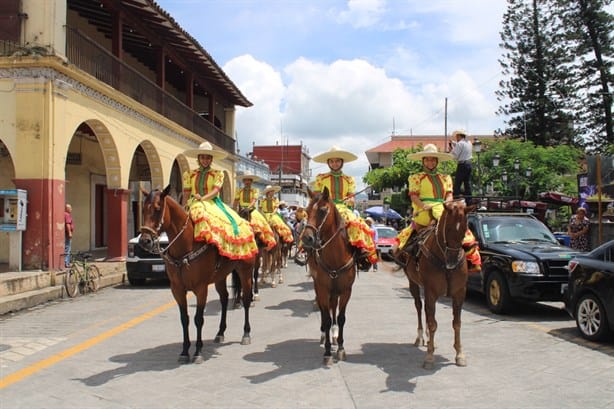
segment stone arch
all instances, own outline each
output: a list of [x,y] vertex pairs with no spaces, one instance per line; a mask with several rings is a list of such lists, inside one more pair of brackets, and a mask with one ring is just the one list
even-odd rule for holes
[[16,174],[15,165],[13,160],[14,156],[14,152],[11,152],[11,148],[0,138],[0,189],[10,188],[14,188],[13,180],[16,176],[14,175]]
[[94,119],[90,119],[83,122],[93,130],[93,131],[100,145],[105,165],[107,188],[110,189],[122,189],[121,166],[118,149],[108,128],[100,120]]
[[159,155],[155,147],[152,142],[148,140],[143,140],[140,144],[147,158],[151,174],[151,179],[152,189],[163,189],[166,185],[164,178],[164,174],[161,163]]

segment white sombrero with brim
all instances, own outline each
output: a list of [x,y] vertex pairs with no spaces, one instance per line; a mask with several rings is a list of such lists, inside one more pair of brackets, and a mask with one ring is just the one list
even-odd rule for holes
[[451,160],[454,158],[451,154],[438,151],[436,145],[432,144],[428,144],[424,146],[423,151],[419,152],[412,153],[407,155],[407,159],[412,160],[421,160],[426,157],[434,157],[441,161],[446,161]]
[[215,159],[222,159],[226,157],[227,153],[223,151],[214,149],[209,142],[202,142],[198,148],[186,150],[184,153],[184,155],[192,157],[198,157],[198,155],[211,155]]
[[328,159],[338,158],[342,159],[345,163],[353,161],[357,159],[357,156],[350,152],[342,150],[336,146],[333,146],[327,151],[319,154],[313,157],[312,160],[319,163],[327,163]]
[[247,180],[245,179],[250,179],[254,182],[261,180],[262,179],[258,176],[253,174],[243,174],[237,176],[237,180],[242,181]]
[[275,186],[267,185],[263,191],[263,194],[267,194],[269,192],[278,192],[282,189],[281,188],[280,186]]

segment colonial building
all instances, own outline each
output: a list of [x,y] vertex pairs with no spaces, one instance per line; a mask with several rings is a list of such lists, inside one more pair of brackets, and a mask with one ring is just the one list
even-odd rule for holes
[[235,191],[235,106],[250,107],[251,103],[199,43],[180,27],[178,23],[152,0],[3,0],[0,9],[0,181],[0,190],[18,189],[27,191],[27,226],[20,236],[0,231],[0,263],[9,261],[18,240],[24,269],[56,269],[61,267],[64,248],[64,204],[71,203],[76,227],[72,250],[105,249],[109,259],[122,259],[127,253],[127,241],[140,226],[140,188],[163,188],[169,184],[176,194],[181,191],[181,175],[198,164],[181,153],[187,149],[196,147],[205,140],[230,153],[226,160],[213,163],[227,175],[222,199],[230,204]]

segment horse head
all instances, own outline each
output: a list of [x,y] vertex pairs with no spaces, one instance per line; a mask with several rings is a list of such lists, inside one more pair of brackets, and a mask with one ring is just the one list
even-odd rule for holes
[[444,256],[446,267],[451,269],[457,265],[464,254],[462,243],[468,228],[467,218],[467,214],[476,210],[477,205],[466,206],[464,199],[444,203],[444,211],[437,224],[436,235],[436,241],[439,248]]
[[324,247],[340,230],[343,225],[340,215],[336,208],[334,201],[331,200],[329,191],[327,187],[320,193],[315,193],[310,191],[311,199],[306,209],[307,215],[302,237],[302,244],[305,249],[318,250]]

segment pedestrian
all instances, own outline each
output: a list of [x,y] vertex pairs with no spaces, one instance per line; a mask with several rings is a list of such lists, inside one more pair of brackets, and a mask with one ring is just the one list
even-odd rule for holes
[[249,213],[249,222],[255,234],[269,251],[277,244],[273,230],[264,216],[257,208],[258,200],[260,194],[259,189],[253,186],[253,182],[260,180],[258,176],[250,174],[244,174],[237,177],[237,179],[243,182],[243,187],[237,191],[234,202],[234,209],[238,212],[245,208]]
[[[369,217],[368,216],[365,220],[365,221],[371,230],[374,243],[376,244],[376,250],[378,258],[378,261],[381,256],[380,252],[377,248],[378,234],[373,218]],[[378,266],[377,262],[372,265],[374,273],[378,271]]]
[[355,193],[355,181],[353,177],[344,174],[342,170],[345,163],[356,160],[357,156],[350,152],[342,150],[335,145],[327,151],[314,156],[312,160],[318,163],[326,163],[329,168],[329,172],[316,175],[314,186],[314,192],[321,192],[327,187],[331,197],[344,220],[349,243],[357,249],[357,264],[361,270],[368,271],[373,263],[377,263],[377,253],[369,227],[361,217],[357,217],[345,201],[349,198],[354,199]]
[[[408,155],[409,160],[422,160],[423,172],[413,174],[408,177],[408,193],[413,209],[413,218],[409,225],[399,233],[399,247],[395,255],[395,260],[403,262],[409,257],[415,256],[412,249],[405,248],[410,241],[412,233],[438,221],[444,210],[444,202],[453,201],[452,186],[452,180],[450,175],[439,173],[437,168],[440,160],[445,161],[454,159],[451,154],[440,152],[434,144],[427,144],[421,152],[416,152]],[[467,229],[463,243],[470,272],[481,271],[481,259],[475,238],[471,231]]]
[[190,217],[194,225],[194,241],[214,244],[221,255],[234,260],[248,259],[257,255],[258,251],[253,232],[248,222],[242,218],[229,206],[218,197],[224,182],[224,172],[211,167],[214,159],[224,159],[227,153],[213,148],[209,142],[202,142],[198,148],[185,151],[184,155],[197,158],[198,168],[192,171],[186,171],[183,176],[183,189],[182,204],[188,208]]
[[581,206],[577,208],[576,214],[571,216],[568,226],[568,234],[570,237],[570,247],[580,251],[590,251],[589,238],[590,220],[587,216],[587,210]]
[[453,186],[453,196],[457,198],[463,195],[468,204],[472,195],[471,184],[472,162],[472,146],[471,142],[467,140],[467,133],[463,130],[457,130],[453,132],[452,136],[456,140],[449,143],[450,152],[456,161],[457,165]]
[[70,204],[66,204],[65,207],[64,217],[65,227],[65,243],[64,252],[65,256],[64,263],[64,267],[67,268],[70,266],[71,260],[72,240],[74,232],[74,221],[72,215],[72,207]]

